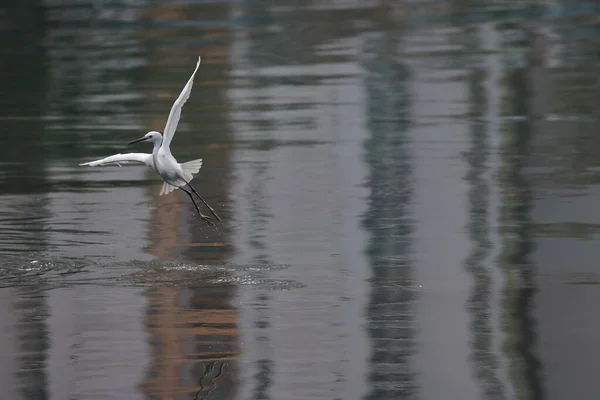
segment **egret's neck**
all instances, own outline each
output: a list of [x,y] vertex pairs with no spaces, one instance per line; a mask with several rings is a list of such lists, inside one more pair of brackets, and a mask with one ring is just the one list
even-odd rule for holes
[[153,141],[153,145],[154,145],[152,153],[154,155],[156,155],[162,143],[162,138],[160,138],[158,139]]

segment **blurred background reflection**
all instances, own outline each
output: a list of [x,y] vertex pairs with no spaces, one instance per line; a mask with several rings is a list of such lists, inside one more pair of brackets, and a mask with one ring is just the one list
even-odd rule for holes
[[[496,1],[220,0],[12,0],[0,6],[1,85],[0,118],[4,130],[0,150],[0,386],[6,399],[507,399],[598,399],[600,386],[594,374],[600,367],[600,327],[594,310],[599,302],[600,136],[596,134],[599,63],[598,5],[581,1]],[[203,59],[171,149],[178,160],[205,159],[195,186],[226,222],[213,230],[199,220],[184,193],[159,196],[160,182],[145,166],[81,168],[78,163],[128,150],[126,143],[150,130],[162,131],[172,104],[191,73],[199,54]]]

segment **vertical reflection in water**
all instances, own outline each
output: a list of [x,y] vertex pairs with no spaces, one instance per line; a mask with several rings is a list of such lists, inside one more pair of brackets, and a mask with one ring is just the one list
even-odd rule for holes
[[146,293],[149,305],[146,316],[146,323],[152,350],[152,359],[146,379],[140,386],[142,391],[149,396],[164,398],[173,398],[182,393],[199,398],[203,398],[209,395],[216,397],[229,398],[234,394],[237,388],[233,361],[237,358],[237,309],[229,305],[230,287],[220,287],[215,289],[157,288],[150,290]]
[[485,261],[490,256],[491,248],[489,216],[490,188],[487,179],[489,155],[488,123],[486,119],[487,107],[484,83],[486,73],[483,67],[478,31],[472,27],[465,29],[464,39],[471,52],[480,54],[471,56],[468,67],[468,81],[470,104],[469,116],[470,148],[465,155],[466,161],[469,168],[466,179],[470,184],[468,193],[469,209],[469,220],[467,226],[467,232],[475,246],[465,261],[465,268],[473,279],[473,287],[468,300],[468,308],[471,313],[471,358],[476,378],[480,382],[483,395],[485,399],[501,399],[505,397],[502,384],[497,374],[498,361],[493,348],[494,332],[490,318],[490,301],[493,276],[486,266]]
[[[330,32],[332,18],[353,19],[362,11],[331,10],[329,1],[317,5],[295,0],[269,7],[273,2],[248,2],[249,20],[252,28],[247,34],[251,39],[246,47],[242,37],[238,48],[249,54],[250,63],[241,56],[237,101],[238,138],[245,138],[253,147],[236,149],[236,157],[246,163],[236,163],[238,177],[236,214],[239,221],[253,221],[258,208],[253,205],[252,189],[262,185],[261,208],[269,210],[267,229],[257,233],[268,235],[266,250],[249,247],[248,240],[259,241],[252,227],[235,239],[238,258],[245,261],[265,251],[278,263],[290,263],[284,274],[302,281],[308,288],[290,293],[268,292],[257,298],[253,290],[244,289],[249,300],[244,300],[246,354],[244,358],[247,374],[257,374],[243,380],[251,387],[245,391],[259,398],[288,396],[293,391],[297,397],[343,397],[342,390],[352,398],[365,388],[363,383],[367,345],[361,325],[362,303],[364,262],[362,229],[357,232],[353,224],[365,208],[357,212],[348,206],[361,198],[365,164],[361,160],[364,131],[361,81],[355,82],[354,48],[356,39],[350,40],[336,31],[338,24]],[[338,143],[327,112],[339,105],[341,114],[349,114]],[[256,182],[246,182],[259,177],[250,172],[259,158],[267,159],[265,177]],[[333,86],[343,92],[341,102],[331,96]],[[339,227],[331,207],[345,218]],[[342,164],[338,165],[334,155],[342,155]],[[343,231],[340,242],[336,244],[336,234]],[[352,107],[361,107],[361,112],[356,114]],[[362,271],[354,277],[353,268]],[[350,22],[345,28],[356,26]],[[359,337],[360,343],[351,343]],[[345,170],[340,176],[338,168]]]
[[[45,130],[41,119],[43,94],[46,89],[44,66],[45,55],[42,45],[44,34],[44,9],[39,1],[25,2],[18,1],[14,6],[0,9],[0,18],[5,19],[0,40],[4,56],[0,60],[1,69],[0,82],[4,95],[0,97],[1,114],[10,118],[2,121],[4,134],[0,151],[1,168],[0,175],[0,194],[43,192],[47,186],[46,159],[46,150],[43,145]],[[46,354],[49,344],[46,320],[48,313],[45,294],[41,289],[44,281],[32,279],[35,283],[15,290],[18,298],[9,304],[14,307],[10,312],[15,315],[16,347],[15,373],[22,399],[47,399]],[[37,225],[39,228],[28,230],[23,236],[13,232],[8,239],[12,249],[27,252],[42,252],[46,250],[48,241],[45,223],[49,215],[47,196],[30,196],[23,199],[7,198],[3,209],[10,220],[23,224]],[[6,394],[0,387],[0,398],[4,398]],[[13,361],[1,360],[10,365]],[[35,93],[39,95],[30,96],[26,93]],[[13,343],[3,343],[4,347]],[[23,162],[24,155],[28,159]],[[3,250],[8,250],[4,245]]]
[[[143,87],[146,101],[144,117],[145,127],[163,131],[172,102],[177,98],[195,65],[199,54],[204,58],[195,79],[191,95],[186,103],[171,150],[182,161],[203,157],[203,163],[200,173],[194,177],[193,185],[225,222],[230,219],[224,206],[227,185],[223,185],[230,173],[229,146],[208,150],[207,143],[229,143],[229,105],[222,94],[230,84],[231,75],[228,67],[232,30],[222,27],[215,27],[210,24],[232,22],[226,17],[232,4],[221,1],[195,2],[167,1],[154,1],[140,12],[142,21],[150,24],[139,32],[144,43],[152,45],[148,55],[149,65],[145,67]],[[158,204],[153,216],[161,226],[170,228],[150,231],[156,241],[151,253],[162,258],[174,257],[221,263],[226,255],[230,232],[228,224],[222,224],[216,229],[207,229],[206,224],[196,216],[194,206],[183,191],[176,191],[173,195],[159,196],[157,186],[153,185],[146,190],[154,203]],[[181,20],[193,22],[193,26],[179,27]]]
[[[247,193],[249,208],[245,213],[249,216],[246,227],[253,233],[247,236],[248,240],[247,245],[253,255],[252,261],[259,264],[269,264],[269,259],[265,242],[265,231],[269,215],[264,205],[266,196],[265,188],[269,166],[269,161],[255,161],[249,167],[251,175],[249,187]],[[253,338],[254,343],[250,345],[255,353],[255,373],[253,377],[256,381],[253,391],[252,398],[258,400],[269,399],[268,393],[271,383],[271,377],[274,365],[269,355],[270,330],[271,326],[268,313],[271,296],[261,289],[251,302],[253,323],[258,335]],[[265,133],[267,130],[258,130]]]
[[[272,165],[265,150],[257,149],[246,153],[248,164],[245,181],[249,183],[245,193],[248,209],[239,212],[248,218],[244,225],[246,242],[242,245],[246,247],[253,263],[264,264],[272,263],[269,257],[266,240],[266,229],[271,215],[268,209],[267,183]],[[268,98],[266,91],[268,87],[267,79],[260,76],[257,69],[271,64],[270,60],[264,56],[265,52],[271,50],[270,42],[261,37],[259,27],[268,26],[271,18],[272,1],[246,3],[242,11],[251,25],[257,28],[245,31],[246,37],[240,38],[246,46],[238,62],[249,70],[251,78],[248,83],[249,102],[261,105],[261,99]],[[251,398],[258,400],[268,399],[275,365],[270,355],[271,325],[269,315],[271,296],[262,289],[250,301],[253,329],[247,332],[253,343],[245,343],[246,347],[252,347],[254,365],[252,378],[254,382]],[[272,138],[271,118],[260,115],[261,111],[257,111],[257,115],[250,117],[251,140],[269,142]]]
[[[260,264],[266,264],[270,262],[265,242],[265,231],[270,215],[264,205],[266,196],[265,188],[268,177],[268,170],[270,166],[268,161],[256,161],[251,168],[252,172],[251,184],[248,191],[249,207],[248,213],[252,216],[248,222],[248,227],[253,233],[249,238],[249,246],[254,252],[253,262]],[[253,306],[256,310],[254,325],[262,334],[255,338],[258,355],[255,374],[256,384],[253,395],[253,399],[260,400],[269,398],[268,394],[274,362],[269,357],[269,331],[270,325],[268,313],[271,296],[262,291],[256,297]],[[256,78],[257,90],[261,85],[260,78]],[[268,130],[257,127],[257,132],[268,132]]]
[[[49,80],[43,97],[46,120],[46,149],[49,154],[53,186],[50,195],[52,215],[51,224],[63,228],[51,231],[51,240],[60,246],[68,244],[68,255],[76,257],[89,255],[125,259],[140,258],[140,248],[146,245],[144,221],[148,218],[148,208],[140,206],[142,189],[122,182],[139,182],[148,172],[142,166],[94,168],[80,168],[75,158],[87,153],[86,161],[126,150],[122,146],[130,131],[142,127],[138,103],[134,100],[142,98],[143,92],[139,83],[138,67],[146,62],[147,55],[138,36],[140,28],[139,6],[125,0],[98,2],[91,0],[81,0],[76,2],[46,1],[48,16],[48,26],[44,43],[47,53],[44,73]],[[106,190],[86,191],[87,185],[96,186],[101,182],[106,183]],[[125,138],[120,138],[119,130],[125,132]],[[101,226],[101,231],[91,228]]]
[[9,399],[20,399],[19,392],[19,383],[15,376],[18,364],[18,323],[19,317],[15,312],[14,307],[15,301],[19,300],[15,297],[19,292],[17,288],[6,288],[4,287],[0,289],[0,321],[2,321],[2,329],[0,329],[0,359],[3,361],[0,364],[0,388],[2,388],[2,397]]
[[0,17],[8,20],[2,27],[3,33],[0,38],[3,55],[0,59],[0,84],[3,94],[0,98],[0,115],[10,118],[2,120],[2,144],[0,148],[0,161],[2,165],[0,172],[0,194],[24,192],[24,193],[43,192],[47,183],[45,171],[47,149],[43,145],[45,133],[44,123],[40,117],[43,113],[43,94],[46,90],[47,82],[45,78],[44,61],[46,54],[42,46],[42,42],[45,31],[43,21],[45,15],[42,6],[33,2],[16,2],[14,7],[0,8]]
[[216,398],[233,398],[237,388],[236,360],[238,355],[237,341],[239,334],[237,325],[238,309],[230,305],[231,293],[235,288],[229,285],[209,289],[182,290],[180,294],[180,302],[189,303],[189,314],[195,313],[198,317],[194,320],[186,319],[188,326],[193,326],[196,331],[193,335],[188,335],[187,339],[192,341],[192,353],[187,355],[187,364],[192,364],[189,385],[202,385],[195,398],[205,398],[209,396]]
[[[43,97],[47,84],[44,71],[45,54],[42,42],[45,31],[43,21],[45,15],[44,10],[38,2],[17,2],[14,7],[0,8],[0,18],[6,18],[0,42],[4,56],[0,58],[0,84],[4,95],[0,97],[0,114],[9,118],[2,120],[2,144],[0,148],[0,203],[2,211],[0,215],[0,242],[3,252],[17,252],[26,251],[41,252],[47,247],[48,236],[44,229],[49,216],[48,207],[49,203],[46,195],[29,195],[33,193],[43,193],[48,186],[47,159],[47,149],[43,145],[46,133],[44,121],[40,118],[43,113]],[[20,198],[6,195],[14,193],[27,193],[26,197]]]
[[[118,143],[115,133],[122,129],[142,129],[138,116],[131,113],[132,105],[141,95],[136,73],[139,66],[146,64],[147,50],[139,38],[141,17],[139,5],[126,0],[116,0],[111,3],[81,0],[76,3],[70,2],[61,3],[48,0],[49,28],[45,40],[49,60],[45,73],[50,77],[45,102],[45,113],[56,118],[47,122],[54,141],[53,153],[65,159],[90,151],[90,145],[96,146],[100,137]],[[57,141],[69,145],[55,145]],[[94,132],[93,141],[88,135]]]
[[[271,385],[271,377],[274,365],[272,360],[268,358],[269,338],[267,331],[264,334],[255,338],[260,356],[256,363],[256,372],[254,376],[256,381],[256,385],[254,389],[252,398],[258,400],[264,400],[269,398],[268,392]],[[261,330],[270,328],[270,323],[266,311],[270,308],[268,306],[270,298],[267,294],[262,293],[257,296],[254,306],[256,310],[256,314],[255,327]]]
[[408,113],[409,97],[407,90],[408,70],[389,53],[391,38],[383,36],[373,36],[367,40],[364,56],[366,60],[364,66],[366,73],[365,81],[368,105],[368,125],[372,136],[365,144],[367,162],[370,168],[368,184],[371,190],[368,213],[364,222],[371,235],[367,251],[372,270],[371,291],[367,314],[367,327],[372,344],[369,379],[372,388],[366,397],[370,399],[396,399],[400,396],[413,396],[418,388],[410,359],[415,347],[414,318],[414,283],[410,260],[412,231],[408,208],[412,197],[412,176],[410,144],[406,135],[410,117]]
[[[502,141],[500,151],[501,165],[498,181],[501,193],[500,220],[500,238],[502,247],[498,262],[503,273],[505,282],[502,305],[502,324],[505,335],[504,347],[509,361],[509,373],[518,399],[542,399],[539,362],[533,353],[535,335],[532,311],[535,289],[535,269],[528,259],[533,246],[530,238],[531,220],[530,212],[532,204],[530,185],[523,175],[529,155],[532,131],[530,95],[531,89],[527,68],[506,69],[501,83],[502,97],[502,110],[505,115],[527,116],[528,120],[521,122],[506,122],[499,128]],[[504,31],[507,36],[516,32]]]
[[[147,69],[148,105],[163,111],[145,114],[146,126],[157,128],[164,125],[171,103],[179,94],[200,51],[203,62],[177,132],[174,152],[185,160],[202,156],[205,164],[195,184],[200,193],[225,221],[230,220],[222,206],[226,187],[221,179],[210,179],[211,175],[228,175],[228,155],[226,151],[206,152],[206,141],[227,141],[229,129],[226,125],[228,108],[220,100],[229,78],[225,62],[230,49],[229,30],[202,28],[202,23],[222,19],[230,6],[225,2],[154,2],[143,10],[142,16],[153,23],[160,22],[160,27],[144,29],[141,33],[148,43],[156,44],[148,54],[151,64]],[[148,329],[153,347],[152,367],[143,387],[147,394],[169,398],[184,392],[192,398],[233,398],[237,388],[237,309],[229,304],[236,289],[233,285],[222,285],[217,290],[210,288],[163,288],[154,290],[148,298],[151,325]],[[173,257],[220,263],[225,263],[225,247],[221,244],[228,241],[230,231],[227,223],[216,229],[208,229],[196,216],[190,218],[195,212],[189,199],[181,192],[177,201],[171,196],[159,196],[155,186],[151,186],[147,189],[152,201],[159,204],[151,217],[151,253],[163,258]],[[179,20],[197,21],[200,27],[175,28]],[[182,47],[187,38],[193,38],[201,44]],[[207,131],[201,135],[189,134],[201,126]],[[173,24],[173,28],[164,29],[167,24]]]
[[37,287],[25,287],[19,290],[20,298],[15,305],[15,310],[19,317],[17,328],[19,345],[18,360],[18,370],[17,375],[20,381],[20,389],[23,399],[48,399],[47,388],[48,380],[46,374],[46,355],[49,345],[49,341],[46,323],[48,312],[45,293]]

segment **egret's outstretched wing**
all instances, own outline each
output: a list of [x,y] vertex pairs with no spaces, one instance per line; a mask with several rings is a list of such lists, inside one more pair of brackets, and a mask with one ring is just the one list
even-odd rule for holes
[[85,163],[79,164],[82,166],[103,166],[109,164],[116,164],[120,166],[124,164],[143,163],[152,168],[153,164],[152,154],[140,153],[128,153],[126,154],[118,154],[110,156],[97,160]]
[[188,99],[192,88],[195,75],[201,62],[201,57],[198,57],[198,60],[195,69],[190,78],[172,107],[163,133],[163,139],[161,147],[161,150],[165,151],[170,154],[170,144],[178,125],[180,119],[182,108],[185,103]]

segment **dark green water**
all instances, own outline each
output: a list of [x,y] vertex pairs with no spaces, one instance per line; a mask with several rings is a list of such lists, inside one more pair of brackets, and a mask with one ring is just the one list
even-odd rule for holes
[[[0,9],[0,124],[0,386],[3,399],[426,399],[599,399],[600,327],[597,310],[600,298],[600,139],[596,106],[600,97],[599,9],[591,3],[490,2],[188,1],[70,1],[18,2]],[[225,220],[218,230],[204,226],[183,192],[159,196],[160,180],[144,166],[85,168],[77,164],[130,149],[125,144],[151,130],[162,131],[170,108],[192,71],[199,54],[204,58],[171,148],[180,162],[202,157],[205,163],[193,184]],[[134,151],[151,151],[140,143]]]

